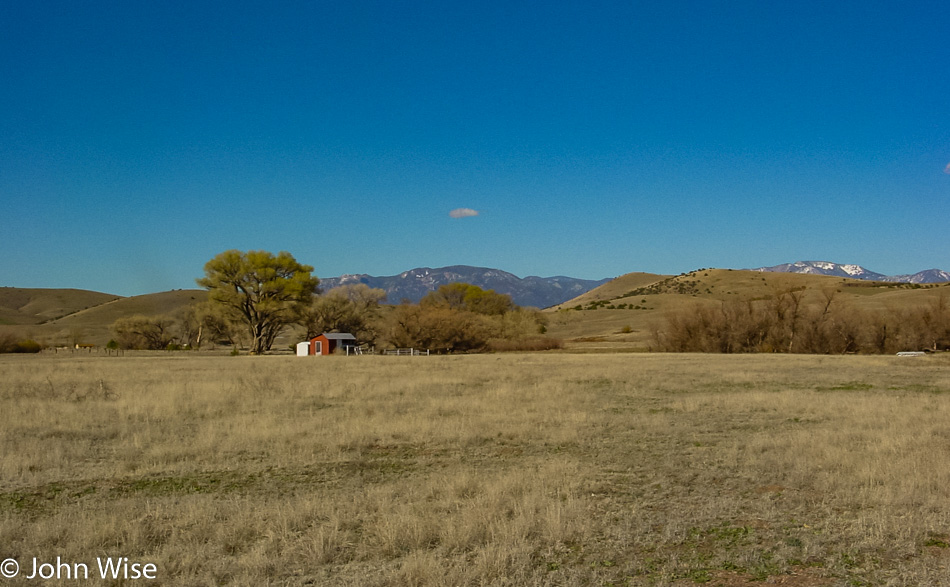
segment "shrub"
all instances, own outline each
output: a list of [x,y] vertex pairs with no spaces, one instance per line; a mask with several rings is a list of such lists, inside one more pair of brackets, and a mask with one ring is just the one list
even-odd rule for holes
[[425,348],[440,352],[463,352],[483,350],[486,346],[491,334],[493,324],[488,316],[480,315],[467,311],[441,307],[400,305],[391,313],[387,339],[390,345],[397,348]]
[[39,353],[43,347],[37,342],[33,340],[22,340],[14,344],[12,352],[17,353]]
[[460,353],[490,350],[546,350],[550,348],[560,348],[560,342],[553,343],[542,336],[547,330],[547,316],[536,308],[520,307],[513,304],[508,296],[467,284],[449,284],[425,297],[418,305],[402,304],[393,308],[381,325],[382,337],[385,346],[396,348],[412,348],[427,349],[439,353]]
[[943,296],[924,306],[896,311],[861,311],[838,302],[833,291],[822,292],[822,297],[809,305],[803,304],[804,292],[786,291],[768,300],[724,302],[719,308],[699,306],[682,313],[668,315],[665,330],[653,332],[657,350],[667,351],[740,353],[745,352],[779,352],[825,354],[864,353],[892,353],[902,350],[938,350],[950,348],[950,304]]
[[43,349],[43,345],[31,339],[17,341],[13,335],[8,334],[0,336],[0,353],[38,353]]
[[119,345],[126,349],[141,349],[158,350],[165,349],[175,339],[171,331],[174,322],[169,318],[161,316],[157,317],[149,317],[141,315],[134,315],[117,319],[112,327]]

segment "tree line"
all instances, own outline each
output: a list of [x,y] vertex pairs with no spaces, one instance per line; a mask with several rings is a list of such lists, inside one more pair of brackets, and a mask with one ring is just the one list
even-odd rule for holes
[[891,353],[916,350],[950,350],[950,304],[945,296],[940,296],[923,305],[912,307],[872,310],[860,309],[839,300],[835,290],[824,290],[818,294],[818,299],[806,300],[806,290],[791,290],[781,292],[766,300],[724,301],[719,307],[697,306],[683,312],[667,315],[664,326],[653,331],[654,350],[670,352],[701,352],[726,353],[771,352],[824,354],[863,353]]
[[319,279],[312,275],[313,267],[299,263],[288,253],[230,250],[217,255],[204,266],[205,276],[195,281],[209,293],[207,302],[193,305],[172,316],[132,316],[119,319],[113,325],[114,338],[112,344],[124,348],[160,349],[222,344],[247,347],[255,355],[271,350],[278,335],[289,328],[295,328],[308,338],[327,332],[350,332],[362,343],[374,346],[427,348],[437,352],[458,352],[547,348],[560,345],[543,337],[545,317],[539,310],[515,306],[510,296],[463,283],[447,284],[428,294],[417,304],[384,305],[387,296],[383,290],[362,284],[343,285],[324,293],[319,291]]

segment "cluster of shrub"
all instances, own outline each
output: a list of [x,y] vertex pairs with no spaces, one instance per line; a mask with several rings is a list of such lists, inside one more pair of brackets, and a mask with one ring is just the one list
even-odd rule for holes
[[[585,310],[610,309],[608,310],[618,309],[623,310],[627,309],[636,310],[646,310],[651,309],[646,306],[641,306],[640,304],[624,303],[616,304],[614,300],[599,300],[588,303],[586,306],[580,304],[568,309],[580,311]],[[645,304],[647,301],[645,298],[640,301]]]
[[[688,280],[682,278],[694,276],[695,272],[667,278],[658,282],[631,290],[619,297],[621,298],[668,293],[672,293],[688,295],[692,295],[700,293],[699,286],[702,283],[698,280]],[[708,287],[705,292],[710,293]]]
[[383,323],[385,344],[398,348],[415,347],[450,353],[487,350],[505,351],[518,350],[547,350],[561,347],[561,341],[542,336],[546,330],[546,317],[537,309],[517,307],[511,300],[510,296],[463,283],[452,283],[441,287],[423,298],[418,305],[402,304],[395,307]]
[[666,316],[666,326],[653,332],[655,350],[673,352],[702,352],[725,353],[774,352],[828,354],[851,353],[891,353],[914,350],[950,350],[950,304],[945,296],[936,298],[926,305],[876,311],[859,309],[837,301],[834,290],[821,292],[818,299],[807,299],[805,290],[783,292],[765,300],[723,302],[719,307],[697,306],[688,311]]
[[41,344],[31,339],[19,340],[15,337],[9,334],[0,335],[0,353],[39,353],[44,348]]
[[[510,296],[463,283],[452,283],[431,292],[417,304],[404,303],[396,306],[384,306],[386,292],[360,284],[344,285],[314,297],[310,304],[300,309],[291,324],[309,338],[327,332],[351,332],[360,343],[381,348],[419,348],[451,353],[490,350],[543,350],[561,347],[561,342],[544,336],[546,320],[539,310],[515,306]],[[114,342],[118,348],[161,350],[221,345],[246,347],[249,342],[246,324],[230,320],[214,303],[194,305],[174,316],[132,316],[119,319],[113,324]]]

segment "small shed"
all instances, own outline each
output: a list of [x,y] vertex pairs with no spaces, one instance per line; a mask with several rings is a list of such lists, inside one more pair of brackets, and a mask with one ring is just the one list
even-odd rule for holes
[[304,341],[297,343],[296,348],[296,356],[308,356],[310,353],[310,341]]
[[309,354],[318,356],[323,355],[329,355],[338,349],[343,350],[347,347],[358,347],[355,336],[349,333],[324,333],[309,340]]

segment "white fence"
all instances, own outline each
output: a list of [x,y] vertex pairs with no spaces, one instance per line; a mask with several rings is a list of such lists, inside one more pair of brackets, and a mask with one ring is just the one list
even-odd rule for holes
[[399,348],[401,349],[385,350],[383,352],[384,355],[407,356],[428,356],[430,353],[428,349],[423,350],[419,349],[409,348]]

